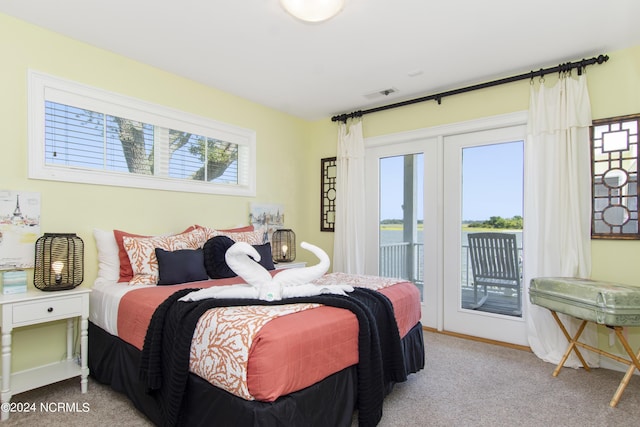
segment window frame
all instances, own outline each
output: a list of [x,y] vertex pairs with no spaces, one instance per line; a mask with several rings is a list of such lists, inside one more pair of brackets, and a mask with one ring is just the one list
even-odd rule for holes
[[[37,179],[113,186],[223,195],[256,197],[256,131],[248,129],[178,110],[49,75],[29,69],[28,76],[29,101],[28,106],[28,178]],[[45,101],[51,101],[151,124],[157,126],[189,132],[237,144],[243,158],[238,160],[238,184],[207,182],[158,176],[141,175],[128,172],[109,171],[60,165],[46,164],[45,151]]]

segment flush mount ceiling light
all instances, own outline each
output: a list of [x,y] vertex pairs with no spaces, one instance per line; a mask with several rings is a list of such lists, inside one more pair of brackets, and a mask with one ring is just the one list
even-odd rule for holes
[[291,15],[298,19],[309,22],[321,22],[330,19],[339,13],[343,8],[345,1],[343,0],[280,0],[282,7]]

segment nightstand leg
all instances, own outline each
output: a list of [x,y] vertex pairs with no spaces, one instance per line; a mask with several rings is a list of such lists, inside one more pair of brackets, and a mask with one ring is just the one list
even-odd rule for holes
[[[11,334],[12,330],[2,330],[2,389],[0,395],[0,399],[3,404],[10,402],[12,395],[10,388],[11,368],[11,343],[12,339]],[[2,408],[0,418],[3,422],[9,418],[9,411],[5,409],[5,405],[2,405]]]
[[87,393],[88,377],[89,373],[88,362],[88,319],[85,317],[83,317],[80,322],[81,330],[81,336],[80,340],[81,350],[81,393]]
[[73,358],[73,346],[72,348],[73,340],[73,330],[74,332],[73,320],[74,319],[71,318],[67,319],[67,359],[69,360]]

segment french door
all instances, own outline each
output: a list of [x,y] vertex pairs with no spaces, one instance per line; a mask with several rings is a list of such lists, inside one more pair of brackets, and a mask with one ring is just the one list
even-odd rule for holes
[[[367,246],[365,267],[367,273],[412,280],[419,288],[422,296],[422,323],[427,327],[527,346],[524,314],[517,304],[512,311],[494,312],[495,303],[514,297],[508,291],[489,286],[486,306],[474,307],[469,306],[469,292],[473,284],[467,260],[467,243],[465,239],[471,220],[477,220],[480,230],[493,227],[503,227],[493,230],[518,234],[519,250],[521,255],[523,153],[524,128],[522,115],[508,115],[492,122],[490,126],[481,121],[432,130],[427,130],[368,139],[366,143],[366,160]],[[486,178],[495,175],[494,182]],[[507,221],[507,228],[501,221]]]
[[[444,258],[443,293],[444,302],[443,329],[489,339],[528,346],[525,321],[524,285],[521,281],[522,275],[523,180],[524,126],[514,126],[449,136],[444,138],[444,193],[443,205],[444,213],[442,226],[445,234],[443,249]],[[497,278],[511,259],[515,263],[518,275],[517,288],[512,287],[517,283],[498,278],[492,281],[492,286],[478,286],[480,280],[475,277],[468,235],[506,234],[515,237],[517,250],[513,257],[501,257],[495,252],[482,248],[478,252],[479,264],[484,263],[492,266]]]
[[432,164],[437,156],[437,139],[427,139],[407,143],[385,145],[367,148],[366,157],[366,200],[367,206],[365,268],[367,273],[389,277],[396,277],[412,281],[420,289],[422,304],[422,321],[424,325],[435,325],[439,309],[433,296],[436,291],[434,276],[437,272],[437,230],[433,228],[436,223],[424,220],[435,214],[434,209],[437,205],[425,199],[433,190],[432,185],[438,179]]

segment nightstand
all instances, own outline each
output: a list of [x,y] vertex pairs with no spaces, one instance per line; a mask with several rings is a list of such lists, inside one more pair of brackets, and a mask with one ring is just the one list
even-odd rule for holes
[[273,263],[276,270],[288,269],[293,268],[303,268],[305,267],[307,263],[305,262],[281,262],[277,263]]
[[[80,376],[81,393],[86,393],[89,370],[87,365],[88,339],[89,294],[92,290],[84,288],[76,288],[71,290],[49,292],[30,290],[25,293],[4,295],[0,295],[0,306],[2,313],[0,320],[0,325],[2,333],[2,386],[0,397],[2,404],[9,403],[13,395],[36,388],[78,376]],[[11,373],[12,332],[14,328],[50,322],[67,319],[67,332],[66,341],[67,349],[66,360],[19,372]],[[73,358],[74,318],[80,318],[80,364]],[[9,411],[2,410],[0,419],[6,421],[9,417]]]

